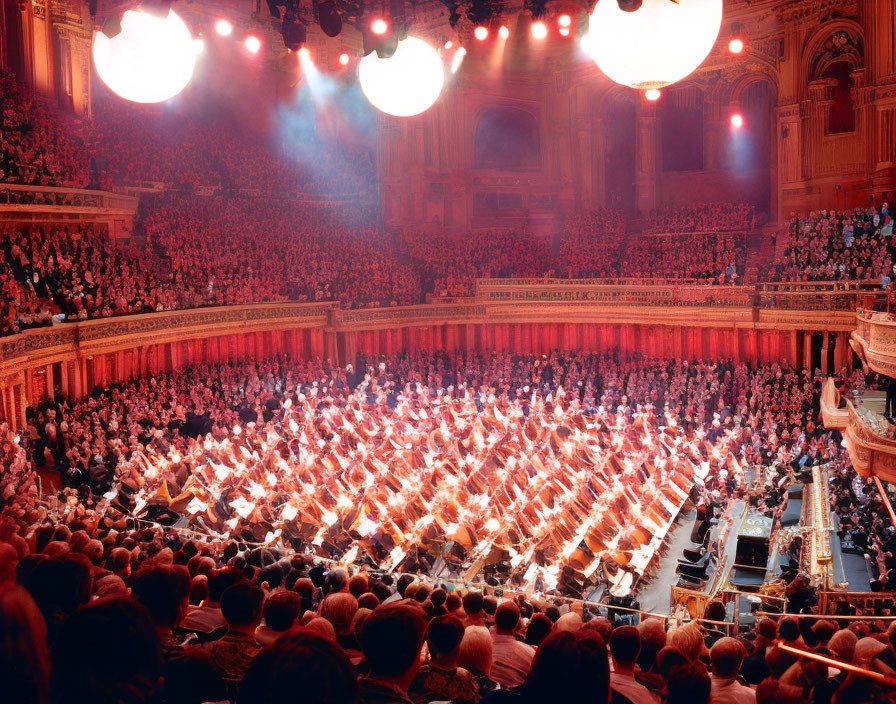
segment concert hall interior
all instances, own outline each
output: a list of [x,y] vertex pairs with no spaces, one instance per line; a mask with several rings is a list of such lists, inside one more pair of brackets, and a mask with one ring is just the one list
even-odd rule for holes
[[0,699],[18,704],[461,704],[896,703],[896,86],[896,0],[142,0],[0,0]]

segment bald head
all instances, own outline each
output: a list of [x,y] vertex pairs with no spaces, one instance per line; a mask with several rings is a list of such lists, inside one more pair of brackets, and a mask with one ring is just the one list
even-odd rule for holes
[[746,649],[740,641],[730,637],[723,637],[714,644],[710,651],[710,656],[713,674],[723,678],[731,678],[736,676],[740,670],[741,666],[746,655]]

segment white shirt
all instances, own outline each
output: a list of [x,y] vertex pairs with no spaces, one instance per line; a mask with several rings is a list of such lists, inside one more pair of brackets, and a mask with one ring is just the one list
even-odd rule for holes
[[711,678],[711,693],[710,700],[711,704],[756,704],[756,693],[749,687],[742,686],[735,678],[722,678],[712,675]]
[[493,650],[493,665],[489,676],[505,689],[520,685],[525,681],[536,651],[530,646],[517,640],[511,635],[492,634]]
[[610,686],[612,690],[617,692],[635,704],[660,704],[660,699],[644,686],[635,680],[633,674],[621,673],[615,671],[611,673]]

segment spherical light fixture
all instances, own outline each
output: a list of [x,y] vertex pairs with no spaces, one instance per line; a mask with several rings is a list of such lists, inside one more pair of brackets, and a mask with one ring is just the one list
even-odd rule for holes
[[260,51],[261,47],[261,42],[259,38],[253,35],[246,38],[244,44],[245,48],[252,54],[256,54]]
[[738,54],[742,52],[744,48],[744,44],[742,40],[737,38],[733,38],[729,43],[728,48],[730,52],[734,54]]
[[395,53],[387,59],[381,59],[373,52],[359,62],[359,80],[362,90],[372,105],[384,113],[398,117],[405,117],[420,114],[430,107],[438,98],[444,83],[444,69],[441,59],[435,49],[419,38],[410,36],[399,43]]
[[347,66],[350,61],[350,56],[346,53],[340,53],[338,60],[341,66]]
[[219,35],[224,36],[230,36],[233,31],[233,27],[232,23],[225,19],[221,19],[216,22],[215,26],[215,30]]
[[568,37],[571,33],[571,29],[568,27],[559,27],[558,30],[561,36]]
[[510,33],[508,27],[503,25],[498,29],[498,34],[501,39],[506,39],[508,38]]
[[449,40],[445,42],[444,47],[445,50],[451,49],[453,46],[453,42],[450,40]]
[[654,101],[658,100],[661,96],[661,92],[657,89],[647,89],[644,94],[646,99],[650,101]]
[[744,122],[742,115],[736,113],[731,116],[730,120],[731,124],[735,129],[739,129],[743,126]]
[[371,25],[371,30],[374,34],[381,35],[385,34],[388,30],[388,26],[386,22],[382,19],[376,19]]
[[599,0],[591,16],[589,32],[591,53],[599,68],[613,81],[642,90],[661,88],[681,80],[698,68],[712,48],[718,35],[722,16],[723,0],[688,0],[678,3],[667,0],[644,0],[640,8],[632,12],[620,10],[617,0]]
[[542,40],[546,37],[548,32],[547,27],[543,21],[537,21],[532,24],[531,28],[531,32],[533,37],[538,40]]
[[180,93],[190,81],[195,65],[196,50],[189,30],[181,18],[172,10],[166,17],[157,17],[138,9],[126,11],[121,20],[122,31],[111,39],[100,31],[94,35],[93,58],[99,76],[112,91],[124,99],[141,103],[155,103],[170,99]]
[[571,27],[571,16],[567,14],[563,14],[558,17],[558,25],[561,27]]
[[488,29],[484,26],[480,25],[474,29],[474,36],[477,40],[482,41],[488,37],[489,33]]

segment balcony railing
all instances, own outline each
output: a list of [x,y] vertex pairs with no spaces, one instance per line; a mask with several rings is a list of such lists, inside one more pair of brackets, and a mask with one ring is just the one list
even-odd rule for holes
[[833,379],[828,379],[823,388],[821,400],[821,409],[825,427],[831,429],[839,429],[843,433],[853,466],[861,476],[878,478],[882,480],[896,483],[896,436],[891,432],[889,424],[881,414],[883,399],[880,392],[868,394],[861,401],[857,400],[842,399]]
[[886,311],[876,311],[861,307],[856,314],[856,327],[852,334],[853,345],[865,364],[872,370],[890,377],[896,378],[896,316]]

